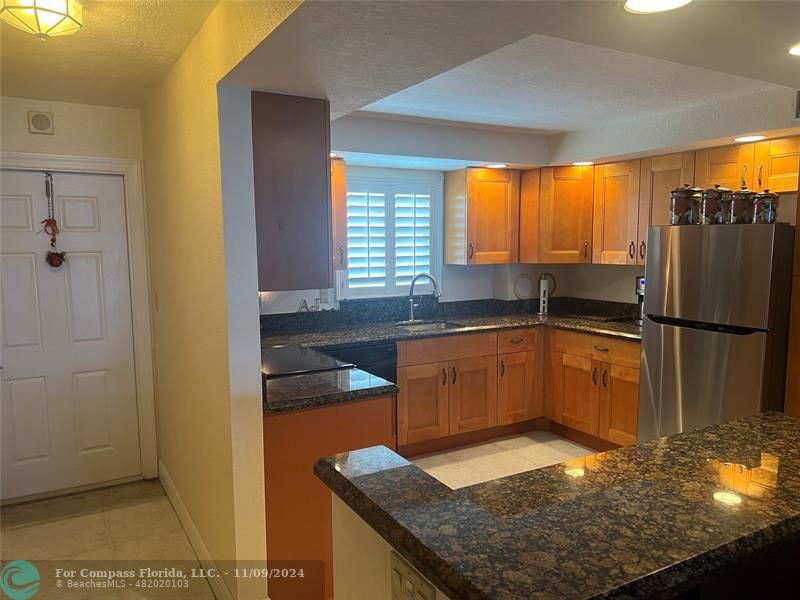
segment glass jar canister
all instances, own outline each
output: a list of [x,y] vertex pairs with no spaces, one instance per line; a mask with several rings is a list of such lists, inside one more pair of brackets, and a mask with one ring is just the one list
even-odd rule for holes
[[740,190],[732,193],[731,198],[731,207],[730,211],[732,224],[752,223],[755,192],[744,187]]
[[717,223],[730,223],[731,194],[731,190],[721,187],[718,183],[712,188],[707,189],[702,192],[699,214],[699,224],[706,225]]
[[777,222],[777,214],[780,196],[776,193],[772,193],[767,188],[763,192],[756,194],[754,198],[753,216],[752,223],[758,223],[772,224]]
[[673,225],[697,224],[702,190],[696,187],[692,187],[691,184],[687,184],[671,191],[671,197],[670,222]]

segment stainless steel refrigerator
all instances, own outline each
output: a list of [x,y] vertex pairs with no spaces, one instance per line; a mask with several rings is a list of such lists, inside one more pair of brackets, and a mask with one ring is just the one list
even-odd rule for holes
[[783,405],[794,236],[794,226],[782,224],[655,226],[649,228],[643,327],[638,442],[693,429],[768,410],[781,410]]

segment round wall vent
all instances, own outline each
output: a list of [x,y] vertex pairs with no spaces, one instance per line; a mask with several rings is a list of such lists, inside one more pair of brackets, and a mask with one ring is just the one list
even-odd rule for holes
[[53,126],[53,116],[51,112],[32,111],[28,111],[28,127],[30,133],[39,134],[47,134],[51,135],[54,133]]

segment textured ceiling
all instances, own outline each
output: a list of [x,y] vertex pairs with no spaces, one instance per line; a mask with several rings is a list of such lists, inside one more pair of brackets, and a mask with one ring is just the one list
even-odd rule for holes
[[722,98],[779,88],[773,84],[710,70],[535,34],[367,106],[364,110],[380,113],[532,129],[541,133],[592,128],[602,125],[712,102]]
[[216,5],[219,0],[86,0],[84,7],[84,28],[74,35],[51,39],[43,43],[28,34],[3,23],[0,30],[0,68],[3,95],[102,105],[140,107],[180,55]]

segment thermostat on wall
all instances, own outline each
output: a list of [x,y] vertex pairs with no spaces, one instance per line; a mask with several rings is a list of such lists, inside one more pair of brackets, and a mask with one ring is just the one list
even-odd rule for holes
[[54,135],[53,120],[53,115],[51,112],[35,111],[28,111],[28,128],[30,133],[36,134]]

